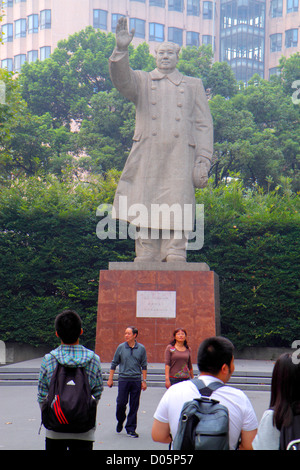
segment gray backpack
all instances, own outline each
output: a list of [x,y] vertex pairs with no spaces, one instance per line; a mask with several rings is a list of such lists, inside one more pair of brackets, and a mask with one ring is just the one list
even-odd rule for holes
[[181,411],[177,433],[174,440],[173,445],[173,450],[229,450],[229,420],[227,408],[219,403],[219,401],[209,398],[213,391],[224,385],[220,382],[213,382],[208,387],[199,379],[191,380],[197,387],[201,395],[199,398],[185,403]]

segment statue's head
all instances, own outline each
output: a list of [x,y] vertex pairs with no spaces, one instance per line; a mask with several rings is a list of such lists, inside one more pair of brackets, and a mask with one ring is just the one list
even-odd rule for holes
[[157,47],[156,52],[156,64],[159,71],[163,73],[169,73],[175,70],[179,57],[180,49],[180,45],[170,42],[163,42]]

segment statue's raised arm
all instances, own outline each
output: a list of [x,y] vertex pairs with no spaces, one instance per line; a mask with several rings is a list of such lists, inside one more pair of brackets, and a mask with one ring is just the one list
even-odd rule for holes
[[129,33],[127,18],[125,17],[120,17],[118,21],[116,28],[116,41],[117,49],[120,51],[124,51],[128,49],[128,47],[134,37],[135,31],[133,28]]

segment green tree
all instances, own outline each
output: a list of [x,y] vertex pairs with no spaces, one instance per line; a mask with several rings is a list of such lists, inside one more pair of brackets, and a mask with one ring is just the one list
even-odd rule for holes
[[181,51],[178,63],[178,68],[184,75],[201,78],[206,89],[208,86],[208,79],[211,67],[213,56],[212,47],[209,45],[203,45],[199,47],[194,46],[192,47],[182,48]]
[[108,93],[101,92],[94,96],[90,102],[90,114],[82,123],[77,141],[79,146],[86,154],[86,169],[98,173],[104,173],[111,168],[122,169],[132,144],[132,138],[135,120],[135,115],[134,106],[126,100],[114,89]]
[[222,334],[228,336],[239,351],[247,346],[291,347],[292,340],[299,337],[299,281],[298,277],[299,251],[299,198],[286,186],[265,194],[260,187],[250,190],[245,188],[239,178],[233,178],[229,184],[224,182],[214,189],[211,181],[208,187],[196,193],[197,202],[204,204],[205,222],[204,248],[199,252],[188,251],[188,260],[206,262],[220,277],[221,322]]
[[[283,83],[283,87],[285,92],[287,96],[291,97],[295,90],[295,87],[293,86],[294,82],[300,80],[300,53],[298,52],[287,58],[282,56],[279,62],[279,66],[281,73],[281,78]],[[300,87],[298,84],[297,86],[298,90]]]
[[12,138],[15,137],[15,127],[20,119],[22,119],[23,113],[26,113],[26,103],[22,99],[18,80],[15,78],[13,73],[9,72],[5,69],[0,69],[0,81],[3,85],[3,102],[0,103],[0,179],[0,183],[3,183],[9,175],[9,171],[12,159],[12,157],[9,146]]
[[132,240],[120,240],[118,244],[113,240],[99,240],[96,235],[96,228],[100,219],[96,214],[97,207],[102,203],[109,203],[115,191],[118,175],[113,172],[105,179],[93,177],[89,183],[75,183],[71,180],[63,182],[54,177],[43,179],[37,177],[23,178],[14,181],[9,188],[3,187],[0,193],[0,247],[1,265],[0,274],[1,296],[0,319],[0,335],[2,340],[31,344],[37,346],[43,344],[53,345],[53,321],[58,312],[65,308],[73,308],[79,311],[83,318],[85,326],[84,344],[94,347],[97,307],[99,269],[107,269],[108,262],[119,259],[132,259],[134,244]]
[[233,72],[230,66],[225,62],[214,62],[209,72],[207,82],[207,86],[211,91],[212,95],[220,95],[225,97],[230,98],[235,95],[238,91],[238,85]]

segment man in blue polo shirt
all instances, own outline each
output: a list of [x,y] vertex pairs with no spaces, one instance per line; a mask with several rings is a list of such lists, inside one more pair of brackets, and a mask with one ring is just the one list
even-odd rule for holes
[[146,390],[147,386],[146,382],[147,372],[147,359],[145,347],[136,341],[138,330],[134,327],[128,327],[125,331],[125,342],[118,346],[111,364],[110,374],[107,383],[108,387],[113,387],[113,377],[117,366],[119,366],[118,388],[117,405],[116,410],[117,426],[116,431],[121,432],[123,428],[123,424],[126,418],[126,408],[129,400],[129,411],[126,423],[125,428],[129,437],[138,438],[138,434],[136,433],[137,419],[141,390]]

